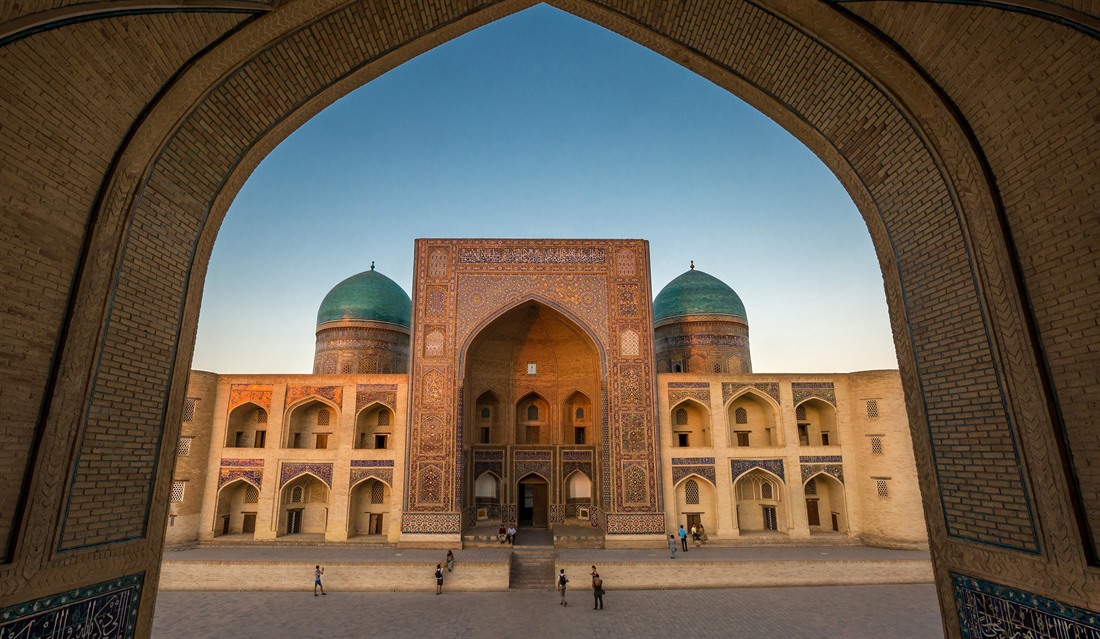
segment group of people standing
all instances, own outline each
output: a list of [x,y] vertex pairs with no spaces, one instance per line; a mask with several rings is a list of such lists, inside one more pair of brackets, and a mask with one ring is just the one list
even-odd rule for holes
[[[670,557],[674,559],[677,549],[678,543],[681,548],[683,552],[689,552],[687,539],[688,531],[680,524],[678,531],[678,542],[676,534],[670,534],[668,542],[670,553]],[[697,548],[705,544],[708,539],[705,529],[701,523],[692,526],[690,532],[693,542]]]
[[[592,569],[590,574],[591,578],[592,590],[594,598],[594,610],[601,610],[604,608],[603,603],[603,596],[605,592],[603,585],[603,581],[599,574],[595,565],[592,565]],[[560,605],[565,607],[569,606],[566,597],[567,586],[569,580],[565,573],[564,567],[555,578],[556,588],[560,595]]]

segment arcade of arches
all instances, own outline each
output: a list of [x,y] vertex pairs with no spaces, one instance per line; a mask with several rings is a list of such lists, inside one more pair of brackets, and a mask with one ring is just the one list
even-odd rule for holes
[[[864,216],[883,268],[945,628],[950,637],[979,635],[991,624],[1067,625],[1094,632],[1100,603],[1100,455],[1095,426],[1100,350],[1100,219],[1095,167],[1100,166],[1100,13],[1091,2],[692,0],[681,3],[556,0],[552,4],[642,43],[742,97],[796,135],[840,177]],[[31,0],[0,9],[0,67],[4,121],[0,276],[3,284],[0,521],[0,606],[7,612],[53,594],[125,591],[135,632],[149,633],[163,533],[171,522],[172,468],[188,395],[188,370],[206,264],[223,214],[253,167],[301,123],[347,92],[431,47],[532,3],[523,0],[395,3],[240,0],[187,3],[85,3]],[[434,412],[410,427],[410,446],[426,446],[412,482],[367,458],[347,459],[356,472],[416,491],[410,525],[451,530],[460,525],[470,482],[441,450],[457,450],[458,408]],[[441,353],[438,368],[415,372],[411,398],[420,403],[427,389],[458,393],[457,329],[411,340],[410,349]],[[639,481],[613,488],[595,481],[591,493],[650,525],[676,501]],[[732,428],[712,386],[709,435],[714,448]],[[787,469],[775,516],[803,511],[790,505],[791,486],[809,487]],[[286,420],[286,394],[271,393],[267,419]],[[257,512],[276,513],[277,493],[260,485]],[[606,380],[617,380],[621,363],[602,343]],[[190,411],[211,424],[225,407],[201,402]],[[356,403],[348,396],[339,405],[338,424],[354,424]],[[801,433],[776,424],[778,446],[797,446]],[[701,500],[709,499],[706,473],[690,470]],[[195,440],[192,455],[229,443],[222,432],[216,442]],[[319,452],[315,422],[313,448],[294,449],[300,465]],[[223,468],[227,477],[256,475],[259,465]],[[327,528],[346,520],[348,511],[330,507]],[[806,477],[821,494],[834,475]],[[715,503],[726,503],[737,490],[716,486]],[[225,493],[231,532],[238,497]],[[349,431],[335,450],[392,450],[355,448]],[[630,466],[623,477],[644,476],[643,466]],[[853,445],[839,420],[840,447]]]

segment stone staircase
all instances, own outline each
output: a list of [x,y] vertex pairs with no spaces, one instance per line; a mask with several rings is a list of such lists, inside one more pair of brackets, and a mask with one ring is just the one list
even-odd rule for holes
[[554,581],[556,554],[554,546],[513,546],[510,570],[510,589],[517,590],[550,590],[554,588]]

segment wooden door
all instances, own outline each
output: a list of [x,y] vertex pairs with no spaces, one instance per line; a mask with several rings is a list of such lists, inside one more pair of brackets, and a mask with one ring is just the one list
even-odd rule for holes
[[222,526],[221,535],[228,535],[230,530],[230,515],[224,515],[222,519]]
[[370,518],[368,530],[368,534],[374,535],[378,535],[382,534],[382,528],[383,514],[370,513]]
[[817,499],[806,499],[808,522],[810,526],[820,526],[820,518]]
[[548,485],[545,483],[529,484],[528,489],[533,492],[533,500],[532,527],[543,528],[548,527]]
[[686,529],[690,531],[694,527],[698,527],[701,523],[701,513],[686,513],[687,522]]
[[255,532],[256,518],[256,513],[244,513],[243,517],[242,532],[251,534]]
[[839,520],[838,513],[833,512],[831,515],[832,530],[838,532],[839,532]]

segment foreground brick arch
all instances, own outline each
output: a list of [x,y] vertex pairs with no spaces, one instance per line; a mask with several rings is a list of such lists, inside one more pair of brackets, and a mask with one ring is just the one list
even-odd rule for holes
[[[1000,585],[1085,609],[1100,610],[1100,572],[1088,565],[1100,535],[1100,477],[1094,421],[1100,353],[1096,168],[1100,159],[1097,16],[1053,3],[815,2],[794,1],[649,3],[559,0],[554,5],[637,41],[741,96],[802,140],[840,177],[863,214],[880,258],[910,413],[944,616],[951,637],[960,635],[956,600],[973,593],[1006,599]],[[249,173],[278,142],[333,100],[433,46],[533,3],[423,0],[410,12],[397,2],[290,2],[274,10],[259,2],[210,3],[178,11],[130,2],[128,11],[76,16],[61,6],[3,15],[0,62],[4,91],[2,258],[5,308],[3,388],[5,479],[0,539],[10,530],[9,562],[0,567],[0,607],[119,578],[143,574],[137,629],[149,630],[174,448],[207,260],[222,216]],[[124,491],[107,497],[108,483]]]

